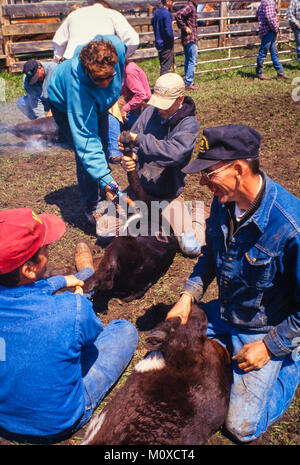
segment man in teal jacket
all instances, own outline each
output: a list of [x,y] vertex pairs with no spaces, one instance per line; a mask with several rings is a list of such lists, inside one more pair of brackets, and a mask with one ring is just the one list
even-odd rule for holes
[[120,96],[125,62],[126,46],[118,37],[111,35],[96,36],[94,40],[82,47],[77,48],[72,59],[66,60],[56,68],[51,77],[48,87],[48,95],[53,115],[59,127],[60,140],[69,143],[74,148],[76,160],[78,184],[84,205],[85,213],[89,221],[94,223],[93,213],[96,211],[98,203],[104,198],[106,192],[112,190],[112,185],[118,185],[112,178],[99,133],[99,126],[101,126],[101,115],[115,103]]

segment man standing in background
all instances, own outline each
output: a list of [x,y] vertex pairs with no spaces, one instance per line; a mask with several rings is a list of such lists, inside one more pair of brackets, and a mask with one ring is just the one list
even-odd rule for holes
[[181,9],[176,13],[175,18],[181,31],[181,40],[184,48],[185,60],[184,66],[185,76],[185,85],[187,90],[195,90],[199,89],[199,86],[194,84],[194,78],[198,54],[198,38],[197,15],[197,6],[198,0],[189,0],[184,8]]
[[160,75],[168,73],[170,69],[174,62],[174,35],[172,23],[172,16],[171,12],[173,4],[173,0],[162,0],[162,7],[156,10],[152,19],[151,22],[154,31],[155,39],[155,46],[158,51],[159,60],[160,64]]
[[262,80],[268,80],[272,78],[263,74],[263,63],[269,49],[274,67],[277,72],[277,78],[289,79],[285,76],[283,67],[278,58],[278,54],[276,42],[276,36],[279,31],[279,24],[277,14],[276,5],[274,0],[262,0],[260,5],[257,10],[257,14],[259,26],[259,35],[261,39],[261,44],[257,58],[256,77]]

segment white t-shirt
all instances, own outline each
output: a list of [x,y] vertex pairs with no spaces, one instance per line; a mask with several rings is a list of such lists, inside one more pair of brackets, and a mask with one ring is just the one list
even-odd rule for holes
[[99,3],[94,5],[80,8],[72,12],[68,16],[58,29],[53,38],[54,59],[58,61],[63,57],[67,59],[72,57],[77,46],[86,44],[92,40],[98,35],[104,35],[109,34],[118,36],[127,46],[127,57],[133,54],[139,44],[139,35],[120,12],[112,9],[106,8]]

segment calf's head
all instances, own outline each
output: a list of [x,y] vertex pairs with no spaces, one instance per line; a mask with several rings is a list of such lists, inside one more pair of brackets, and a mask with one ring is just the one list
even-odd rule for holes
[[192,364],[199,358],[199,351],[207,337],[206,333],[208,324],[206,315],[198,306],[193,305],[189,319],[186,325],[182,325],[180,317],[168,319],[157,325],[155,329],[147,334],[146,339],[146,348],[151,351],[155,350],[159,350],[163,353],[164,357],[168,364],[182,368],[183,360],[185,367],[188,363]]
[[99,264],[98,268],[93,275],[86,280],[83,289],[84,292],[88,293],[96,289],[100,291],[103,290],[109,290],[113,289],[114,283],[115,278],[119,271],[119,266],[117,258],[114,254],[105,254],[103,258]]

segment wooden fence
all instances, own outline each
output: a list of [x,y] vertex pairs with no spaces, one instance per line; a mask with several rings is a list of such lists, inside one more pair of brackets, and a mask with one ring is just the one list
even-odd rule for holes
[[[220,56],[198,61],[197,73],[237,68],[247,66],[254,66],[255,59],[245,65],[245,57],[250,59],[257,54],[245,54],[239,49],[248,49],[260,44],[256,14],[256,8],[258,4],[250,1],[246,3],[221,0],[216,1],[207,0],[206,5],[212,5],[213,11],[198,12],[199,59],[203,52],[222,52]],[[0,14],[3,46],[0,56],[4,61],[7,68],[12,72],[20,72],[25,61],[32,57],[46,59],[52,59],[53,55],[52,40],[55,32],[68,14],[71,6],[82,2],[67,2],[63,1],[40,3],[6,4],[6,0],[0,0],[1,6]],[[154,46],[154,37],[151,22],[152,12],[135,15],[122,12],[140,35],[140,46],[132,58],[137,61],[153,58],[157,56],[157,52]],[[285,50],[278,52],[286,55],[280,61],[288,61],[292,60],[289,44],[292,36],[286,16],[286,9],[288,2],[282,3],[278,0],[278,9],[280,24],[279,44],[285,44]],[[176,66],[182,66],[182,60],[178,58],[183,52],[178,28],[174,24],[176,62]],[[219,63],[217,68],[211,68],[206,66]],[[244,60],[240,65],[238,60]]]

